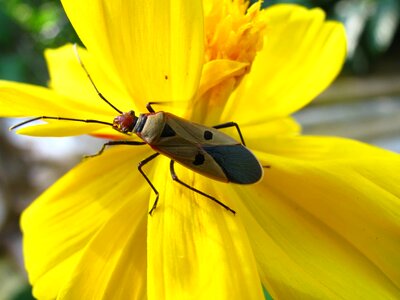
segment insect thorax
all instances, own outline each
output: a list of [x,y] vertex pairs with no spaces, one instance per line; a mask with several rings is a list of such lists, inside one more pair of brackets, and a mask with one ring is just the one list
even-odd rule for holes
[[156,142],[159,138],[163,130],[165,123],[165,114],[162,112],[155,113],[145,114],[140,114],[137,121],[136,125],[133,129],[133,133],[135,133],[147,143],[152,144]]

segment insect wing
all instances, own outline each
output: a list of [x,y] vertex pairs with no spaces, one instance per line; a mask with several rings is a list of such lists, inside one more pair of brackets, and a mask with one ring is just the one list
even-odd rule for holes
[[214,128],[208,127],[200,124],[194,123],[184,119],[178,117],[169,113],[165,113],[166,124],[176,135],[189,142],[194,144],[211,145],[232,145],[241,144],[238,141],[226,134]]
[[216,129],[193,123],[170,114],[166,114],[166,123],[160,138],[157,142],[151,145],[155,150],[169,157],[179,163],[194,171],[217,180],[242,184],[254,183],[261,179],[263,172],[261,165],[255,157],[247,148],[231,137]]
[[246,147],[241,144],[237,145],[207,146],[202,147],[205,151],[213,157],[213,158],[223,170],[230,182],[242,184],[249,184],[257,182],[263,177],[263,169],[259,162],[256,158]]
[[229,181],[223,170],[214,159],[211,155],[201,148],[199,144],[194,144],[176,136],[175,137],[162,138],[162,142],[150,145],[154,150],[168,157],[182,165],[196,172],[217,180],[227,182]]

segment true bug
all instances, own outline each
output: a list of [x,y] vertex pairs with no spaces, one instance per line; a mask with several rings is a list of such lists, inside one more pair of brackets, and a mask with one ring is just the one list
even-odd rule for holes
[[[51,119],[111,125],[115,130],[128,135],[135,134],[143,141],[122,140],[110,141],[104,144],[100,151],[92,156],[100,155],[108,145],[148,145],[157,152],[138,163],[138,169],[155,193],[156,198],[149,214],[151,215],[158,203],[159,193],[142,169],[143,166],[161,154],[170,158],[170,172],[173,180],[195,192],[208,198],[235,214],[235,211],[217,199],[181,181],[175,173],[174,166],[175,161],[192,170],[215,180],[240,184],[251,184],[259,181],[263,175],[263,167],[250,150],[246,148],[244,140],[239,127],[235,122],[229,122],[211,127],[207,127],[181,118],[170,113],[161,111],[156,112],[151,106],[159,102],[149,102],[146,107],[149,112],[136,116],[133,110],[123,113],[104,97],[97,88],[85,66],[81,60],[75,47],[76,54],[79,62],[100,98],[120,114],[110,123],[97,120],[47,116],[40,116],[15,125],[9,129],[14,129],[25,124],[41,119]],[[218,130],[226,127],[235,127],[239,135],[241,143]]]

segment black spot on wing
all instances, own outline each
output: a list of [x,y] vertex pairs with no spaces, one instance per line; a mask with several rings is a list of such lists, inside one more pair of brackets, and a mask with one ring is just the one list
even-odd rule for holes
[[204,155],[200,153],[199,153],[195,156],[195,160],[193,162],[194,165],[202,165],[204,163],[205,159]]
[[162,132],[160,136],[161,137],[171,137],[176,135],[175,131],[167,124],[165,124]]
[[258,161],[252,153],[247,148],[239,144],[237,145],[211,146],[206,146],[202,147],[205,151],[213,157],[213,158],[223,170],[227,177],[232,182],[242,184],[248,184],[257,182],[262,176],[263,171]]
[[204,134],[204,139],[207,140],[211,140],[213,137],[213,133],[211,131],[207,130],[206,129],[204,133],[203,136]]

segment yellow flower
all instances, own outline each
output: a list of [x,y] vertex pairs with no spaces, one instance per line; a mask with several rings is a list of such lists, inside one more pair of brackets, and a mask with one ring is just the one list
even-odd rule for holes
[[[238,212],[235,216],[215,203],[177,184],[170,179],[168,158],[159,157],[144,168],[160,195],[159,204],[152,217],[147,214],[156,196],[137,170],[137,163],[153,153],[149,147],[114,146],[101,155],[81,163],[40,196],[23,214],[21,223],[24,236],[23,246],[26,266],[35,296],[41,299],[225,299],[264,299],[263,288],[275,299],[395,299],[400,297],[400,158],[396,154],[354,141],[330,137],[301,136],[299,126],[289,115],[308,103],[330,84],[339,71],[345,56],[345,38],[342,26],[335,22],[326,22],[320,9],[308,10],[294,5],[279,5],[260,11],[260,2],[250,6],[242,0],[139,1],[63,0],[64,8],[87,50],[79,49],[81,56],[100,92],[122,111],[143,112],[148,101],[174,101],[158,108],[209,126],[230,121],[239,123],[246,143],[263,165],[270,165],[260,183],[247,186],[219,183],[177,165],[177,174],[185,182],[217,198]],[[0,108],[3,117],[50,116],[89,119],[111,122],[117,113],[98,97],[74,55],[71,44],[59,49],[46,51],[51,77],[50,88],[7,82],[0,82]],[[21,133],[39,136],[61,136],[87,134],[127,138],[105,125],[49,120],[45,124],[21,129]]]

